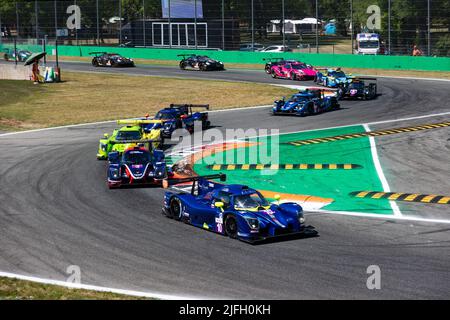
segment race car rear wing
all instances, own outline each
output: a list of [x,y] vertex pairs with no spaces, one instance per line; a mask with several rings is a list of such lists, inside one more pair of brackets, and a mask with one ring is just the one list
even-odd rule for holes
[[108,52],[91,52],[87,53],[90,55],[95,55],[93,54],[97,55],[101,54],[105,54]]
[[354,81],[362,80],[365,81],[377,81],[377,78],[371,77],[363,77],[355,76],[354,79]]
[[276,61],[280,61],[285,60],[284,58],[280,57],[276,57],[272,58],[264,58],[261,60],[271,62]]
[[114,144],[141,144],[152,143],[156,143],[161,142],[160,140],[144,139],[140,140],[113,140],[109,143]]
[[197,176],[185,178],[180,178],[166,179],[163,185],[164,188],[168,188],[169,186],[188,182],[195,182],[201,180],[207,180],[218,179],[222,182],[226,181],[226,174],[220,173],[218,174],[207,175],[201,176]]
[[177,57],[181,57],[185,58],[188,57],[195,56],[195,54],[178,54]]
[[179,108],[186,107],[191,109],[194,108],[206,108],[204,109],[209,110],[210,107],[209,104],[204,104],[206,105],[200,104],[170,104],[170,108]]
[[121,120],[117,120],[117,124],[124,125],[137,125],[146,124],[163,123],[164,121],[164,120],[146,119],[125,119]]

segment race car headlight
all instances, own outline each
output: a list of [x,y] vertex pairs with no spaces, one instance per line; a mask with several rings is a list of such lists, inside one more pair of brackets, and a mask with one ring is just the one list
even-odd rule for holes
[[256,218],[245,217],[245,221],[246,220],[248,224],[251,229],[259,229],[259,220]]
[[298,215],[298,220],[300,224],[304,224],[305,223],[305,219],[303,214],[301,211]]
[[156,172],[155,170],[154,176],[157,178],[162,178],[164,177],[164,173],[163,170],[157,170]]
[[115,178],[119,178],[119,170],[115,169],[112,169],[111,172],[112,177]]

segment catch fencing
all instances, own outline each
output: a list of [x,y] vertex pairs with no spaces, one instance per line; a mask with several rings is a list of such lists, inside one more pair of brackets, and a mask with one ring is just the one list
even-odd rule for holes
[[[10,43],[14,37],[21,43],[40,44],[46,39],[57,39],[61,45],[89,46],[109,46],[251,51],[278,46],[292,52],[328,54],[353,54],[360,49],[378,47],[378,55],[411,55],[415,44],[419,50],[416,54],[431,56],[450,56],[450,35],[449,31],[450,11],[448,0],[163,0],[12,0],[0,0],[0,17],[1,33],[0,42]],[[376,33],[380,36],[378,41],[362,41],[357,35],[364,32]]]

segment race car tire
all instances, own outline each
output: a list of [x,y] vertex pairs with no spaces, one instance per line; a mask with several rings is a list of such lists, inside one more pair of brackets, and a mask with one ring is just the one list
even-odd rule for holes
[[225,231],[226,235],[233,239],[235,239],[237,238],[238,230],[237,221],[235,217],[232,215],[230,214],[226,216],[225,221]]
[[8,54],[5,53],[4,56],[4,60],[9,61],[9,58]]
[[274,72],[276,71],[272,71],[271,74],[272,78],[276,79],[277,77],[276,73]]
[[296,74],[295,73],[291,73],[290,78],[290,79],[294,81],[297,80]]
[[179,198],[175,197],[173,197],[170,202],[169,216],[167,217],[180,221],[183,215],[183,211],[181,202]]
[[92,64],[94,67],[98,67],[99,65],[98,61],[96,60],[98,59],[94,59],[92,60]]
[[210,121],[207,121],[203,123],[202,126],[202,130],[204,130],[208,129],[211,125]]
[[206,65],[202,64],[200,64],[199,67],[200,71],[207,71],[207,69]]
[[182,60],[179,64],[179,66],[181,70],[185,70],[186,68],[186,63],[183,61]]
[[265,71],[268,75],[269,74],[271,73],[271,69],[269,64],[268,66],[267,63],[265,67]]

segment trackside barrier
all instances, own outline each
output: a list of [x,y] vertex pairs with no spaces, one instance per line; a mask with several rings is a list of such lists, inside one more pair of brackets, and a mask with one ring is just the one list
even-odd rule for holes
[[[114,52],[129,57],[136,59],[169,60],[179,61],[181,59],[176,55],[193,53],[207,55],[212,58],[220,60],[226,63],[257,64],[264,64],[263,58],[278,57],[282,57],[288,59],[296,59],[315,66],[325,66],[398,70],[444,71],[446,72],[450,71],[450,58],[446,57],[428,57],[365,55],[328,54],[306,53],[273,53],[229,51],[195,50],[169,49],[145,48],[104,47],[92,46],[70,46],[58,45],[58,51],[60,56],[73,57],[89,57],[89,52],[98,51]],[[26,49],[34,52],[43,50],[41,46],[31,45],[19,45],[19,49]],[[50,45],[46,47],[47,54],[51,55],[55,47]],[[9,44],[4,44],[3,48],[12,48]]]

